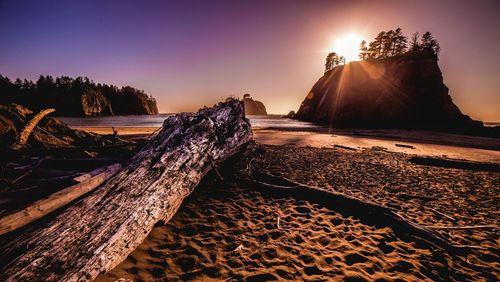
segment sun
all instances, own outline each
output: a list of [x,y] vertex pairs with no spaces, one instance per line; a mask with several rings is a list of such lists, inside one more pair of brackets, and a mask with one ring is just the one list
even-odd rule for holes
[[350,62],[354,61],[359,60],[358,53],[359,55],[359,47],[362,40],[363,40],[361,36],[355,33],[350,33],[336,39],[333,45],[333,51],[340,55],[345,57],[346,62]]

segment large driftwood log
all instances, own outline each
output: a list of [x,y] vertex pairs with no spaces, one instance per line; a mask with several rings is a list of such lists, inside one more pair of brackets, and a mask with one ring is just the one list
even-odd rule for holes
[[170,117],[165,121],[161,130],[141,151],[134,156],[128,165],[91,194],[73,205],[43,226],[27,232],[4,246],[0,254],[3,260],[9,260],[0,273],[0,280],[17,281],[66,281],[89,280],[96,278],[99,274],[112,269],[139,245],[158,221],[168,221],[175,213],[184,198],[189,195],[202,178],[214,165],[235,154],[246,144],[252,140],[251,126],[245,117],[241,102],[231,99],[212,108],[204,108],[195,114],[185,113]]

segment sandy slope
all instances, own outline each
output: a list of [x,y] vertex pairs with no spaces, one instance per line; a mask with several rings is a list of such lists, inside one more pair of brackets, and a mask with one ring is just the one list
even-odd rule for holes
[[[418,239],[402,236],[390,228],[376,225],[351,216],[344,211],[327,209],[311,202],[269,196],[230,185],[205,183],[199,187],[167,225],[155,227],[144,243],[121,264],[109,273],[100,277],[98,281],[113,281],[119,278],[138,280],[198,280],[240,278],[252,280],[278,279],[285,280],[320,280],[343,279],[349,281],[375,280],[381,278],[389,280],[464,280],[475,281],[500,279],[500,252],[498,230],[440,230],[453,243],[480,246],[486,250],[474,250],[469,255],[451,256],[443,250]],[[499,224],[498,197],[500,190],[500,173],[423,166],[410,163],[408,155],[375,150],[324,149],[288,146],[265,146],[257,150],[251,166],[253,170],[285,176],[300,182],[334,190],[398,209],[403,216],[424,225],[451,225]],[[407,195],[422,195],[429,199],[413,198]]]

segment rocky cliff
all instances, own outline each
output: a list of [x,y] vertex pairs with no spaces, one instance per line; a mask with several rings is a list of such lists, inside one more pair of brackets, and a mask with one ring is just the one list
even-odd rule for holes
[[[113,115],[112,107],[110,101],[103,95],[97,91],[91,90],[87,90],[82,93],[80,100],[80,103],[76,106],[79,107],[84,116],[98,116]],[[59,107],[65,107],[63,105]]]
[[426,129],[460,132],[471,132],[483,129],[482,122],[474,121],[468,116],[463,114],[453,102],[443,81],[443,77],[436,56],[431,52],[421,51],[381,60],[353,62],[333,69],[325,73],[312,88],[302,103],[296,115],[297,119],[327,124],[336,127],[381,128]]
[[242,101],[244,102],[245,114],[250,115],[267,115],[267,113],[266,109],[264,105],[261,101],[254,100],[250,95],[251,94],[245,94],[243,97]]

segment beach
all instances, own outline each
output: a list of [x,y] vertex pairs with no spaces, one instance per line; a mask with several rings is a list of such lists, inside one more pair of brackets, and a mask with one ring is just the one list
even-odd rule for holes
[[[208,177],[184,202],[173,218],[164,225],[159,223],[138,248],[109,273],[101,275],[97,281],[114,281],[211,280],[244,279],[251,281],[274,280],[304,280],[325,281],[329,280],[364,281],[384,280],[463,281],[498,280],[500,276],[498,222],[498,195],[500,191],[500,151],[494,150],[495,140],[462,136],[451,141],[434,139],[432,142],[407,138],[373,137],[356,135],[268,129],[253,129],[256,144],[251,146],[251,162],[234,166],[241,170],[250,170],[284,177],[300,183],[344,194],[392,209],[408,220],[433,229],[453,244],[469,246],[466,254],[453,254],[418,237],[408,236],[391,227],[356,216],[349,210],[328,208],[312,201],[272,195],[241,187],[230,180],[223,181]],[[454,167],[417,164],[414,158],[451,159],[460,165]],[[118,135],[133,137],[154,133],[155,128],[118,128]],[[112,132],[111,128],[84,128],[96,133],[107,134]],[[485,168],[469,166],[476,163],[490,164]],[[470,142],[467,147],[456,143]]]
[[[430,281],[496,281],[500,277],[498,196],[500,191],[500,145],[498,139],[429,131],[375,129],[338,129],[277,117],[250,117],[251,128],[247,119],[239,119],[245,126],[245,144],[223,161],[207,161],[207,167],[186,173],[178,172],[195,167],[204,157],[186,166],[181,157],[161,157],[156,164],[171,161],[177,166],[166,179],[188,180],[186,184],[150,181],[151,174],[163,172],[151,168],[149,160],[155,152],[164,152],[164,144],[172,144],[176,153],[195,152],[192,139],[182,146],[175,137],[163,144],[157,141],[172,131],[172,125],[160,132],[158,125],[164,122],[158,117],[138,117],[87,118],[73,118],[72,131],[63,123],[49,119],[40,132],[51,131],[62,139],[41,138],[61,147],[31,150],[33,155],[22,156],[7,162],[12,167],[28,168],[27,172],[12,170],[20,181],[3,192],[1,213],[7,218],[13,213],[23,224],[11,219],[2,232],[12,227],[13,231],[2,236],[2,268],[17,267],[21,263],[28,266],[19,269],[19,275],[28,275],[27,267],[34,267],[29,258],[18,263],[18,253],[33,250],[42,252],[47,269],[51,270],[63,254],[78,253],[83,243],[53,248],[71,237],[51,232],[53,228],[67,228],[82,240],[97,242],[98,250],[109,241],[100,241],[101,231],[82,232],[79,226],[106,227],[113,239],[131,233],[134,239],[119,239],[121,257],[113,257],[113,263],[104,264],[94,251],[83,251],[83,257],[96,257],[100,260],[90,277],[99,281],[211,281],[215,280],[282,281],[370,281],[381,280]],[[127,167],[114,176],[112,171],[107,174],[127,182],[117,185],[102,176],[102,186],[79,178],[101,179],[102,167]],[[174,199],[172,209],[158,211],[151,221],[151,210]],[[141,169],[130,163],[142,156],[146,157],[145,167]],[[130,181],[138,171],[144,171],[145,181]],[[121,200],[97,201],[115,194],[122,196]],[[176,134],[199,133],[198,129],[186,130],[181,128]],[[79,185],[94,190],[81,197]],[[138,204],[137,199],[152,199],[152,205]],[[198,170],[209,172],[192,181]],[[52,212],[43,210],[57,204],[60,208]],[[160,194],[171,190],[173,198]],[[150,225],[142,229],[136,228],[145,222]],[[105,219],[101,222],[104,212],[112,212]],[[45,278],[43,271],[31,272]],[[120,190],[134,188],[139,183],[135,192]],[[81,145],[73,148],[68,140]],[[45,253],[46,248],[55,249],[53,253]],[[50,272],[54,281],[58,273]],[[50,151],[54,155],[38,155]],[[77,224],[70,222],[81,216]],[[68,258],[68,262],[81,263]]]
[[500,281],[500,108],[499,1],[183,1],[68,1],[64,4],[33,1],[0,1],[3,41],[0,74],[0,281],[96,281],[100,282],[209,281]]
[[[230,183],[205,182],[185,201],[173,219],[165,225],[157,225],[142,244],[123,262],[109,273],[99,277],[97,281],[114,281],[121,278],[135,281],[247,279],[251,281],[260,280],[344,280],[349,281],[398,280],[430,280],[464,281],[497,280],[500,274],[498,261],[499,239],[497,229],[435,229],[453,244],[474,246],[468,254],[460,255],[452,254],[423,240],[403,236],[394,229],[350,215],[349,211],[328,209],[310,201],[276,197],[242,188]],[[425,226],[455,226],[498,225],[497,196],[500,190],[499,173],[416,165],[409,161],[410,155],[374,149],[352,150],[340,148],[323,149],[311,147],[263,145],[255,145],[255,157],[251,163],[251,170],[282,176],[301,183],[339,192],[395,209],[404,217]]]
[[[477,137],[444,133],[426,132],[418,135],[410,131],[392,130],[379,131],[367,130],[355,130],[337,130],[331,133],[315,128],[295,128],[289,129],[282,126],[278,128],[253,128],[253,134],[257,143],[269,145],[279,145],[308,146],[319,148],[332,148],[336,146],[345,146],[355,149],[368,149],[373,147],[394,152],[474,161],[500,163],[500,140],[492,138]],[[113,129],[121,136],[130,138],[147,136],[154,133],[159,127],[118,127],[102,126],[98,127],[72,126],[74,129],[83,130],[99,134],[113,134]]]

